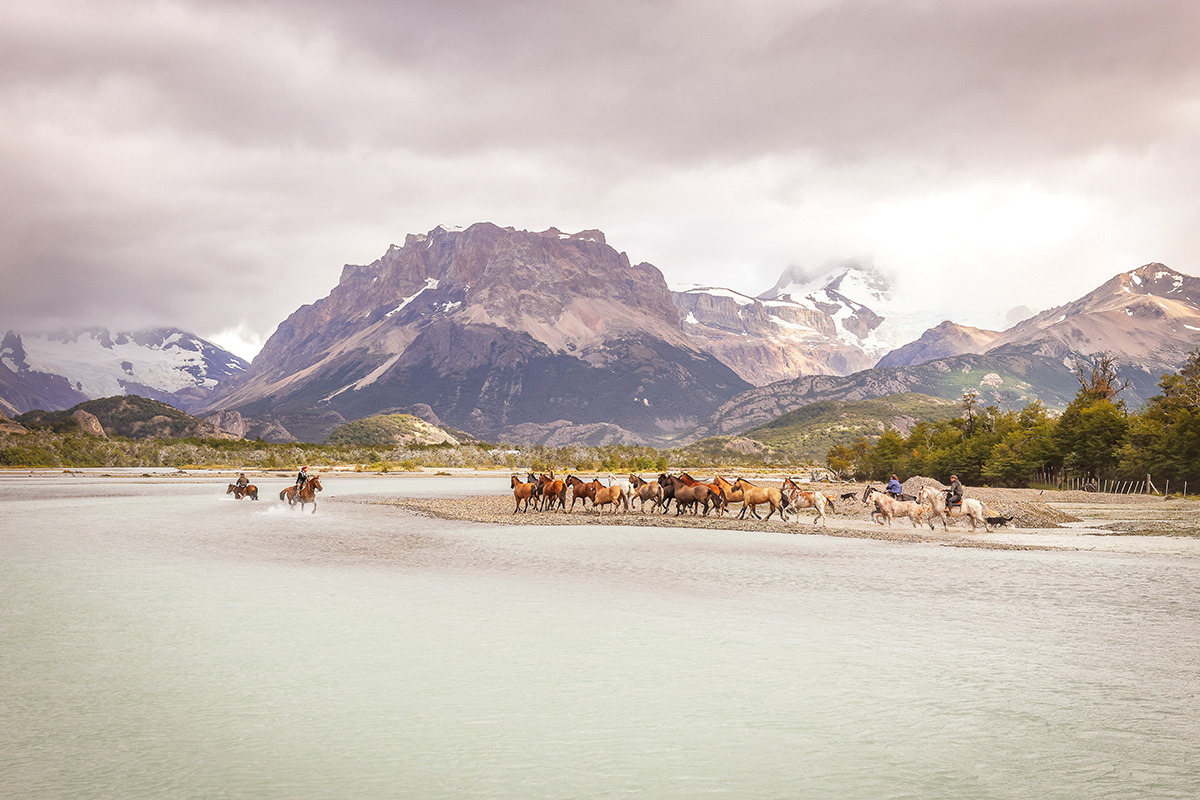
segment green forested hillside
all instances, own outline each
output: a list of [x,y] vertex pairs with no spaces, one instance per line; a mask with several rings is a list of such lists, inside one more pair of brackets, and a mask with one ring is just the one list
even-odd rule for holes
[[915,393],[908,393],[858,401],[823,401],[800,407],[769,422],[746,432],[744,436],[762,443],[773,450],[799,460],[822,462],[831,447],[850,444],[860,437],[876,438],[887,430],[896,430],[906,435],[917,422],[951,419],[959,412],[960,403]]
[[441,429],[415,416],[408,414],[387,414],[373,416],[343,424],[330,433],[324,443],[332,445],[363,445],[386,446],[417,444],[458,444],[460,440]]
[[17,421],[28,428],[47,428],[61,432],[74,429],[79,426],[71,416],[77,411],[84,411],[96,416],[107,435],[138,439],[172,439],[194,437],[225,438],[238,438],[221,431],[211,424],[165,403],[135,395],[120,395],[83,402],[64,411],[31,411],[17,417]]

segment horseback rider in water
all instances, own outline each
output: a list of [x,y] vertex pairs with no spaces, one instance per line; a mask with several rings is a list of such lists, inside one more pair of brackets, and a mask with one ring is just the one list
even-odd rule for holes
[[237,479],[235,483],[239,488],[243,488],[249,485],[249,481],[244,472],[240,472]]
[[950,485],[946,492],[946,502],[948,508],[953,508],[961,505],[963,498],[963,486],[957,475],[951,475]]
[[898,500],[902,493],[902,486],[898,479],[896,474],[892,474],[889,481],[886,485],[885,490],[889,495]]
[[297,497],[302,489],[303,489],[309,478],[307,470],[308,470],[308,466],[306,465],[301,467],[296,479],[295,490]]

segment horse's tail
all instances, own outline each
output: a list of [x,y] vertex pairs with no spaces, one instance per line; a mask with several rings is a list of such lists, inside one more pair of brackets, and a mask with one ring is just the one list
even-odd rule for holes
[[833,498],[828,495],[822,493],[823,498],[824,497],[830,508],[832,510],[836,511],[836,507]]
[[790,504],[790,500],[786,492],[781,492],[781,497],[780,506],[784,509],[788,508]]

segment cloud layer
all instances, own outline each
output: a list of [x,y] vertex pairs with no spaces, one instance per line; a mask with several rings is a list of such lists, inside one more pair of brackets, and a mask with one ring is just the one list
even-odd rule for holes
[[756,295],[787,267],[861,258],[894,275],[903,291],[965,324],[999,327],[1012,306],[1043,308],[1076,297],[1114,274],[1154,259],[1195,274],[1200,137],[1200,59],[1193,55],[1200,5],[1162,1],[790,2],[307,2],[15,0],[0,10],[0,235],[0,327],[180,325],[250,354],[290,311],[329,292],[344,263],[369,263],[408,233],[484,220],[520,228],[603,229],[612,245],[661,268],[670,281],[713,282]]

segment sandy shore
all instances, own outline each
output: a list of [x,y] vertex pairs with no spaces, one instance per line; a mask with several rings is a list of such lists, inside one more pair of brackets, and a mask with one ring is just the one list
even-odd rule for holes
[[[837,511],[821,525],[811,510],[802,510],[783,521],[776,514],[771,520],[739,519],[740,505],[724,516],[686,514],[682,516],[634,508],[630,512],[576,508],[572,511],[535,511],[515,513],[512,496],[478,496],[436,500],[401,498],[370,500],[430,517],[495,525],[619,525],[702,528],[739,531],[768,531],[792,534],[812,534],[995,549],[1095,549],[1094,536],[1138,536],[1187,537],[1200,544],[1199,506],[1195,500],[1072,492],[1046,492],[1024,489],[969,489],[968,496],[982,500],[989,515],[1013,515],[1013,522],[989,532],[971,531],[968,521],[956,518],[944,532],[939,521],[933,531],[926,525],[916,528],[906,519],[896,520],[890,528],[871,521],[869,508],[860,501],[864,484],[824,484],[823,490],[836,499]],[[839,495],[854,493],[854,499],[842,500]]]

